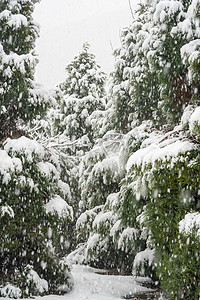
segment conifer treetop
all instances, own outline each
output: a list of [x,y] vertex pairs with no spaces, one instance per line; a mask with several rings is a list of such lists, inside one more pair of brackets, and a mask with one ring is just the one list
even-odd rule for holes
[[90,47],[89,43],[84,43],[82,51],[78,55],[74,57],[73,61],[66,67],[67,77],[64,83],[61,84],[61,88],[64,92],[66,94],[71,96],[72,95],[77,98],[81,99],[82,98],[90,95],[100,97],[104,95],[105,74],[100,70],[100,66],[96,62],[94,54],[89,53],[89,47]]

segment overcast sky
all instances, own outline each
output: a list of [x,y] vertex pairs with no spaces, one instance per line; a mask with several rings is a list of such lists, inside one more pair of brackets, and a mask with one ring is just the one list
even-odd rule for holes
[[[48,87],[52,87],[65,80],[65,68],[79,52],[82,48],[83,42],[89,42],[91,46],[90,51],[95,54],[98,63],[106,73],[113,70],[114,60],[112,54],[112,48],[116,48],[120,46],[120,29],[129,25],[132,19],[129,4],[129,0],[41,0],[40,4],[37,4],[35,9],[34,18],[40,25],[40,37],[37,41],[37,46],[36,50],[39,55],[39,64],[36,70],[36,80],[40,83]],[[133,7],[138,0],[131,0]]]

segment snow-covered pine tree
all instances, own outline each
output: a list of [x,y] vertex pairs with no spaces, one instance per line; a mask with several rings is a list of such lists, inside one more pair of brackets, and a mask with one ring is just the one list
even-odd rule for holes
[[[134,206],[134,197],[130,197],[127,201],[129,191],[127,185],[123,184],[120,190],[120,181],[125,175],[125,165],[130,155],[140,147],[142,140],[149,135],[151,124],[147,122],[124,135],[113,131],[108,132],[102,139],[99,139],[99,143],[94,146],[92,150],[83,157],[80,168],[80,179],[79,183],[81,192],[81,198],[80,207],[83,212],[78,219],[76,227],[77,227],[78,238],[80,242],[85,243],[85,250],[81,257],[83,261],[98,267],[115,268],[127,273],[132,271],[132,265],[134,258],[138,251],[145,249],[145,242],[143,238],[139,239],[139,230],[136,230],[136,225],[133,220],[136,220],[137,214],[136,208],[143,204],[136,201]],[[83,248],[82,243],[79,249]]]
[[81,200],[79,206],[81,214],[77,221],[76,227],[78,235],[78,241],[85,244],[84,262],[97,267],[112,268],[116,267],[116,261],[118,257],[112,238],[109,233],[112,225],[116,218],[116,215],[112,212],[107,212],[104,208],[107,196],[112,193],[119,191],[119,183],[123,175],[123,169],[120,165],[120,159],[118,155],[121,142],[123,135],[112,132],[108,133],[93,148],[82,157],[80,165],[80,176],[79,185],[81,193]]
[[[198,222],[199,214],[199,194],[198,190],[199,174],[199,148],[198,144],[199,128],[199,117],[200,113],[199,106],[196,107],[188,106],[185,110],[181,120],[181,124],[168,133],[158,132],[152,132],[147,140],[143,141],[140,149],[131,155],[127,164],[127,181],[129,189],[129,200],[126,196],[122,198],[120,210],[123,223],[131,224],[132,220],[142,231],[141,232],[146,241],[146,249],[136,255],[133,266],[134,274],[147,275],[146,270],[153,262],[153,265],[162,287],[169,295],[171,299],[198,299],[199,293],[199,262],[198,258],[199,254],[199,226]],[[129,215],[131,207],[135,211]],[[129,209],[127,209],[127,201],[133,204],[128,204]],[[126,192],[126,186],[122,187]],[[135,209],[136,204],[139,209]]]
[[38,27],[32,19],[32,14],[36,0],[2,0],[0,4],[0,125],[1,129],[0,136],[1,149],[0,154],[0,221],[2,230],[0,236],[1,249],[0,254],[0,295],[5,297],[16,298],[55,292],[59,293],[69,291],[73,286],[68,262],[61,257],[67,244],[69,243],[67,235],[63,231],[72,221],[72,208],[67,204],[70,200],[69,186],[61,181],[57,157],[53,155],[38,143],[22,135],[18,125],[28,122],[45,111],[47,106],[56,102],[54,95],[50,97],[50,93],[42,90],[34,81],[34,69],[37,59],[34,53],[35,38],[38,34]]
[[71,195],[70,205],[72,205],[74,212],[74,222],[71,226],[69,232],[68,237],[70,241],[68,251],[73,250],[76,245],[75,236],[75,222],[79,213],[80,190],[78,185],[79,177],[79,168],[80,158],[87,150],[91,149],[95,139],[98,134],[91,129],[95,127],[93,120],[93,112],[103,113],[105,105],[103,97],[105,92],[104,88],[106,77],[97,64],[94,55],[88,52],[89,48],[89,44],[84,44],[83,49],[66,68],[67,72],[67,78],[65,82],[60,85],[61,89],[58,88],[56,93],[58,106],[54,109],[50,109],[45,119],[38,122],[32,132],[33,136],[42,139],[46,147],[59,158],[61,175],[62,180],[68,183],[70,187]]
[[40,113],[44,112],[49,102],[49,98],[43,92],[41,88],[34,83],[33,79],[35,66],[37,62],[37,58],[34,53],[35,40],[38,35],[38,25],[33,21],[32,14],[35,4],[39,0],[26,0],[28,1],[19,0],[15,1],[11,0],[2,0],[0,7],[0,128],[1,126],[0,140],[2,140],[9,136],[19,136],[20,134],[17,128],[17,123],[20,121],[27,121],[33,118]]
[[178,1],[144,1],[144,3],[150,3],[149,12],[148,16],[150,25],[148,31],[147,39],[145,40],[146,52],[151,70],[157,75],[161,97],[159,104],[159,109],[166,115],[165,118],[167,122],[175,122],[179,121],[185,107],[192,102],[193,98],[197,98],[199,94],[199,85],[194,80],[190,81],[188,75],[189,70],[187,64],[184,64],[182,56],[182,47],[190,42],[199,38],[199,20],[198,13],[194,11],[194,1],[189,1],[180,0]]
[[67,203],[70,199],[70,194],[68,185],[61,181],[59,173],[53,162],[55,157],[49,157],[47,162],[44,156],[49,156],[48,151],[37,142],[23,136],[17,139],[7,139],[2,150],[0,150],[1,163],[0,166],[0,206],[1,214],[0,221],[2,230],[0,236],[1,246],[0,259],[0,295],[15,298],[15,295],[10,294],[12,290],[18,290],[20,297],[26,297],[30,295],[36,295],[48,293],[69,291],[72,286],[72,280],[68,263],[63,261],[60,256],[66,246],[68,239],[64,231],[72,220],[73,216],[72,208]]
[[73,141],[75,145],[74,147],[75,151],[82,148],[83,151],[90,149],[94,141],[91,123],[91,115],[96,110],[104,110],[105,105],[103,97],[105,94],[105,89],[104,91],[106,76],[100,69],[96,62],[94,54],[89,53],[89,44],[85,43],[82,50],[66,68],[67,74],[66,80],[60,86],[66,96],[62,99],[59,123],[58,132],[63,132]]
[[[121,35],[122,47],[115,52],[116,59],[115,70],[111,78],[111,93],[110,106],[113,110],[112,117],[112,122],[115,128],[126,131],[139,122],[149,119],[154,120],[158,126],[179,121],[184,108],[189,104],[198,99],[199,91],[198,79],[190,76],[195,73],[192,70],[198,71],[198,56],[197,54],[199,46],[199,22],[198,11],[194,8],[198,6],[198,2],[178,0],[178,1],[142,0],[134,14],[134,19],[130,27],[123,30]],[[190,49],[196,49],[196,53],[193,58],[190,54]]]
[[64,83],[60,84],[62,89],[66,95],[72,95],[76,98],[81,99],[87,96],[91,95],[95,97],[102,97],[104,94],[105,74],[101,71],[100,67],[96,62],[94,54],[89,53],[89,44],[85,43],[82,50],[79,55],[75,57],[71,63],[66,67],[67,77]]
[[155,120],[155,110],[156,112],[159,100],[159,89],[156,74],[153,73],[151,69],[145,52],[143,48],[143,44],[147,36],[147,33],[149,26],[148,14],[149,4],[143,5],[141,3],[141,7],[134,14],[134,19],[132,24],[128,28],[124,28],[121,33],[121,40],[122,46],[114,52],[116,62],[115,63],[115,71],[111,74],[110,89],[110,99],[108,105],[111,111],[111,115],[110,120],[114,127],[115,128],[124,132],[128,132],[131,128],[140,124],[144,120]]

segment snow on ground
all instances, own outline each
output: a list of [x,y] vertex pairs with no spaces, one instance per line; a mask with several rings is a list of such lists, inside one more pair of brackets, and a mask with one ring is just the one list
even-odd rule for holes
[[[36,297],[35,300],[111,300],[122,299],[123,295],[132,294],[137,291],[147,291],[148,289],[144,287],[137,285],[135,281],[133,276],[120,276],[108,275],[96,274],[97,270],[88,266],[74,265],[72,273],[74,278],[74,286],[73,290],[69,293],[62,296],[53,295],[42,297]],[[5,300],[10,300],[9,298]],[[26,300],[31,300],[30,298]],[[101,272],[101,270],[98,271]]]
[[111,300],[122,299],[123,296],[130,293],[131,294],[137,291],[142,290],[146,290],[148,289],[138,286],[135,282],[133,276],[120,276],[108,275],[96,274],[97,270],[90,267],[77,265],[73,269],[73,275],[75,283],[75,286],[72,292],[64,296],[66,300],[76,300],[80,299],[81,300],[85,299],[90,300]]

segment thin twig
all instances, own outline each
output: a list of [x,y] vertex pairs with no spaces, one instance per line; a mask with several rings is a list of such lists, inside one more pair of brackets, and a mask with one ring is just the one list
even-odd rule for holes
[[133,19],[134,21],[134,15],[133,10],[131,5],[131,1],[129,0],[128,0],[131,13]]

